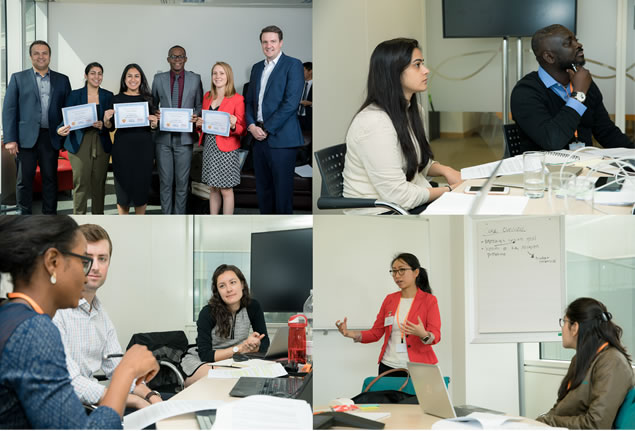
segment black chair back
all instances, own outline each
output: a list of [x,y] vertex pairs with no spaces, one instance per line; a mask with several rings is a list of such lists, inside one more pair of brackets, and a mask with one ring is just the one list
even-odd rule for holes
[[316,160],[322,180],[322,184],[321,197],[342,197],[343,191],[343,178],[342,176],[346,151],[346,144],[344,143],[316,151],[315,156]]
[[541,151],[542,149],[532,141],[520,127],[515,123],[513,124],[507,124],[503,125],[503,133],[506,147],[505,150],[505,157],[512,157],[523,153],[527,151]]

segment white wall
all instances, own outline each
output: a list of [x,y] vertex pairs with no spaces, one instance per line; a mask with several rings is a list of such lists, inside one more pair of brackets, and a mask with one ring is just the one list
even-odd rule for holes
[[258,39],[261,28],[273,24],[278,25],[283,31],[283,53],[309,62],[312,57],[312,37],[311,8],[279,8],[190,6],[124,5],[61,3],[49,3],[49,24],[48,32],[53,54],[51,64],[52,68],[69,76],[72,88],[83,86],[83,74],[85,65],[93,61],[99,61],[104,67],[103,87],[117,93],[123,68],[130,63],[138,63],[144,70],[150,85],[154,73],[170,70],[166,59],[168,50],[172,45],[180,44],[186,49],[189,58],[185,68],[201,74],[204,90],[210,90],[210,69],[216,61],[226,61],[232,66],[237,90],[241,94],[243,84],[248,81],[252,65],[264,58]]
[[[315,151],[344,142],[348,126],[364,99],[370,55],[376,46],[382,41],[398,37],[408,37],[417,39],[422,46],[425,58],[426,52],[425,30],[422,24],[425,20],[425,3],[421,0],[404,0],[394,1],[372,0],[318,0],[313,3],[314,55],[314,82],[315,80],[313,146]],[[315,169],[313,184],[314,202],[319,197],[321,177]]]

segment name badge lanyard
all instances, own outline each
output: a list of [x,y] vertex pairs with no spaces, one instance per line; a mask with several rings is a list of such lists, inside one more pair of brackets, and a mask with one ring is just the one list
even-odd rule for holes
[[31,298],[27,295],[19,292],[11,292],[7,294],[7,298],[12,299],[18,298],[22,299],[28,303],[36,313],[40,314],[44,314],[44,312],[42,308]]
[[[597,351],[596,354],[600,353],[603,350],[607,347],[609,343],[607,342],[606,342],[600,346]],[[572,381],[569,381],[567,386],[567,390],[569,390],[571,386]]]
[[402,345],[404,343],[405,333],[405,319],[403,324],[402,324],[399,319],[399,312],[400,304],[399,302],[395,315],[400,332],[401,336],[402,337],[400,337]]
[[[569,84],[569,96],[571,95],[573,91],[571,81]],[[576,139],[576,143],[578,140],[578,133],[577,128],[574,132],[574,135]]]

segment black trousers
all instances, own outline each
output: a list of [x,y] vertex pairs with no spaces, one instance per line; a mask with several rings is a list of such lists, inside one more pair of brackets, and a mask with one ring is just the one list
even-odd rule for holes
[[[379,365],[378,371],[378,375],[386,371],[394,369],[394,368],[388,366],[380,362]],[[399,372],[392,373],[387,376],[388,377],[408,377],[407,373],[401,371]]]
[[267,140],[261,141],[253,140],[253,160],[256,179],[256,190],[260,214],[293,214],[293,182],[297,148],[270,148]]
[[32,214],[32,207],[33,185],[36,169],[39,163],[42,182],[42,214],[57,214],[57,170],[59,154],[59,150],[54,149],[51,144],[49,130],[41,128],[34,148],[24,148],[20,147],[16,159],[17,170],[16,191],[16,197],[18,208],[21,214]]

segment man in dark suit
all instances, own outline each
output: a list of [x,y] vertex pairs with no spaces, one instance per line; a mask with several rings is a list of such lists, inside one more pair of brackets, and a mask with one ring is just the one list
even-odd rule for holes
[[47,214],[57,214],[57,168],[59,153],[62,144],[60,136],[56,134],[57,126],[63,121],[62,108],[71,89],[68,77],[49,69],[51,50],[46,41],[37,40],[30,45],[29,52],[33,67],[23,71],[12,74],[6,93],[3,106],[3,120],[5,148],[16,157],[17,170],[16,193],[17,204],[21,214],[32,214],[32,188],[37,166],[39,163],[42,182],[42,213]]
[[253,155],[259,209],[262,214],[290,214],[293,210],[293,179],[297,148],[304,144],[297,114],[304,83],[302,63],[297,59],[287,56],[281,52],[283,41],[282,31],[276,26],[268,26],[261,31],[260,38],[265,60],[257,63],[252,67],[249,87],[245,102],[246,106],[246,119],[248,130],[254,138]]
[[298,115],[301,128],[304,134],[310,138],[312,129],[312,62],[303,62],[304,74],[304,79],[305,81],[299,108],[298,109]]
[[[186,209],[189,178],[192,157],[193,143],[198,141],[198,133],[160,132],[155,133],[156,154],[160,183],[160,194],[161,206],[163,214],[186,214]],[[169,49],[167,60],[170,65],[170,71],[156,74],[152,84],[152,93],[155,106],[163,108],[192,108],[194,118],[201,114],[203,93],[200,75],[183,69],[187,59],[186,52],[183,47],[176,45]]]
[[619,129],[611,120],[603,104],[602,95],[599,89],[592,79],[590,72],[584,67],[585,59],[582,45],[571,31],[564,26],[556,24],[538,30],[532,37],[532,49],[540,66],[537,72],[531,72],[517,83],[511,94],[511,111],[514,120],[531,141],[522,146],[522,151],[533,150],[545,150],[549,151],[567,149],[571,150],[593,145],[593,136],[604,147],[633,147],[633,143]]

